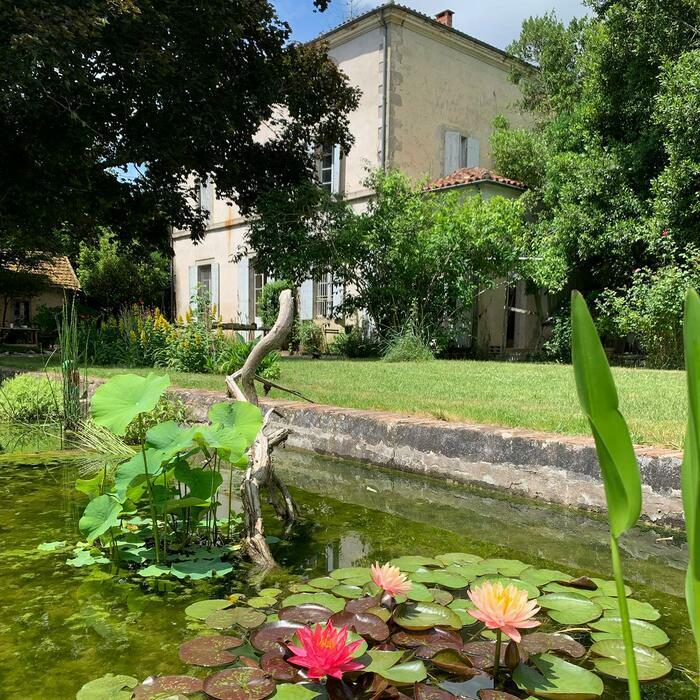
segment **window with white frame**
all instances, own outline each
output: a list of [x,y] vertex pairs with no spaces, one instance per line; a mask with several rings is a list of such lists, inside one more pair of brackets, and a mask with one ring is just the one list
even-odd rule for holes
[[328,318],[331,316],[333,305],[333,292],[332,277],[331,273],[324,273],[314,281],[314,316],[318,316]]
[[214,190],[213,182],[208,178],[204,180],[200,180],[198,192],[198,204],[200,211],[210,216],[213,210]]
[[211,307],[212,299],[212,264],[201,264],[197,266],[197,286],[196,295],[206,306],[207,311]]
[[335,149],[332,145],[330,146],[325,146],[322,148],[318,165],[318,173],[320,186],[332,192],[333,184],[334,154]]
[[262,291],[269,280],[268,275],[255,269],[253,262],[251,261],[249,268],[250,282],[250,307],[253,317],[260,317],[260,306]]

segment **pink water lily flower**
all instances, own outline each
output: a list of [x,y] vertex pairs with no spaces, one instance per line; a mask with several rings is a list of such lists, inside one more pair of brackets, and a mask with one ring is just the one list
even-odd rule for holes
[[468,611],[471,616],[483,622],[487,628],[501,631],[517,644],[521,641],[520,629],[533,628],[538,626],[542,623],[530,619],[540,611],[536,600],[528,600],[527,592],[512,585],[503,586],[502,582],[492,582],[488,581],[468,592],[468,596],[477,609]]
[[329,676],[342,680],[343,673],[363,669],[364,665],[353,660],[353,655],[362,644],[362,640],[348,643],[348,627],[336,628],[330,622],[324,625],[318,624],[311,629],[307,628],[300,629],[297,633],[298,645],[291,644],[287,645],[293,656],[289,658],[288,662],[305,668],[308,678],[319,679]]
[[370,569],[372,581],[386,593],[392,596],[405,594],[411,590],[412,584],[405,575],[401,573],[400,569],[387,563],[381,567],[377,561]]

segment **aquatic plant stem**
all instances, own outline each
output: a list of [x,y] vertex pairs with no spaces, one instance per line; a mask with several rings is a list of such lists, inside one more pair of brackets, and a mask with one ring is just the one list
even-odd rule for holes
[[141,439],[141,450],[143,458],[144,469],[149,497],[149,500],[155,545],[156,564],[160,564],[160,539],[156,512],[152,485],[147,465],[147,460],[145,450],[145,445],[142,413],[139,416],[139,432]]
[[502,641],[502,633],[500,629],[496,633],[496,637],[495,654],[493,672],[494,683],[494,687],[498,688],[498,676],[500,668],[500,661]]
[[641,700],[641,696],[634,647],[629,611],[621,565],[618,541],[616,537],[611,534],[610,541],[613,569],[620,612],[622,633],[625,649],[629,696],[631,700]]

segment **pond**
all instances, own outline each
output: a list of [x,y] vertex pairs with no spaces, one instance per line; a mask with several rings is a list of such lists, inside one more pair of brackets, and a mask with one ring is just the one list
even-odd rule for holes
[[[244,566],[232,576],[196,585],[160,582],[155,590],[145,581],[110,573],[109,567],[76,570],[65,564],[65,553],[37,551],[42,542],[78,539],[77,522],[83,507],[82,496],[72,489],[78,466],[69,456],[54,453],[45,455],[18,455],[0,460],[0,586],[3,614],[0,620],[0,698],[72,698],[85,682],[109,672],[139,676],[184,671],[177,652],[180,643],[194,636],[183,609],[194,600],[251,590]],[[304,484],[304,490],[293,488],[304,518],[287,537],[272,518],[268,518],[268,533],[279,536],[273,552],[283,568],[263,585],[285,580],[290,574],[319,575],[338,567],[367,564],[406,554],[432,555],[453,551],[471,552],[486,557],[516,558],[543,568],[555,568],[576,575],[611,577],[606,522],[581,514],[376,468],[282,450],[278,457],[279,470],[289,484]],[[695,669],[695,652],[682,596],[686,553],[680,536],[639,528],[624,539],[624,565],[628,583],[642,599],[657,607],[663,615],[659,623],[669,634],[673,642],[662,651],[672,659],[676,670],[665,682],[644,687],[645,699],[696,698],[696,691],[681,669]],[[606,699],[626,698],[624,685],[606,680]]]

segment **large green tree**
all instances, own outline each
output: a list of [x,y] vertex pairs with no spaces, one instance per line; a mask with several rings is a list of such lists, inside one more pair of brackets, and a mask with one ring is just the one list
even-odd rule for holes
[[[0,0],[0,263],[23,258],[27,251],[60,249],[64,232],[72,240],[95,236],[99,225],[144,243],[167,241],[168,225],[190,230],[195,238],[202,235],[207,214],[196,207],[198,181],[213,180],[220,196],[234,199],[247,213],[262,190],[292,186],[312,175],[314,146],[321,143],[340,143],[345,151],[351,147],[347,116],[357,103],[358,95],[321,46],[292,43],[289,26],[279,20],[268,0]],[[324,10],[329,0],[314,0],[318,9]],[[266,127],[266,139],[258,138],[262,124]]]

